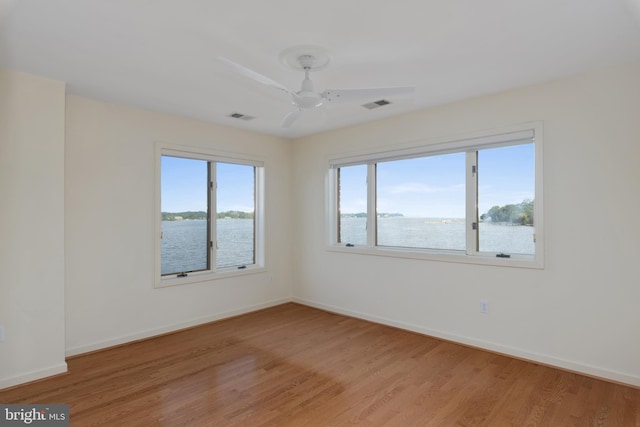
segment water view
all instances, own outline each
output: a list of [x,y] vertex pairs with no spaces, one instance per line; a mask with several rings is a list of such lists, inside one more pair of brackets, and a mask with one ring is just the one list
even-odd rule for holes
[[[162,221],[162,227],[163,235],[161,247],[162,254],[161,275],[183,272],[203,270],[207,268],[207,257],[209,252],[207,248],[207,220],[185,220],[183,221]],[[219,219],[216,224],[218,235],[218,248],[216,254],[216,268],[254,264],[253,240],[253,219]]]
[[[390,217],[378,219],[378,245],[414,248],[465,250],[465,225],[463,219]],[[205,220],[186,220],[184,221],[163,221],[162,258],[161,273],[166,274],[202,270],[207,268],[207,237]],[[218,245],[216,264],[217,268],[254,264],[253,239],[253,219],[217,219]],[[508,254],[535,254],[535,248],[533,240],[534,227],[528,226],[495,224],[488,222],[480,222],[479,227],[480,251],[501,252]],[[341,219],[341,242],[357,245],[366,245],[366,218],[347,217]]]
[[[465,223],[463,219],[455,218],[412,218],[400,217],[378,218],[378,246],[385,246],[454,250],[465,251]],[[493,252],[502,252],[508,254],[535,254],[535,247],[533,239],[534,228],[530,226],[481,222],[479,226],[479,233],[480,251]],[[356,217],[343,217],[340,222],[341,242],[362,245],[366,244],[366,218]]]

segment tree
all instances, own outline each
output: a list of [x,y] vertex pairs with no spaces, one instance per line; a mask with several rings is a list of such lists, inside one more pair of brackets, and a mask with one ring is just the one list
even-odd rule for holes
[[533,215],[534,201],[527,199],[518,204],[509,204],[502,206],[494,206],[486,213],[481,215],[481,219],[485,220],[490,219],[491,222],[496,223],[506,223],[522,225],[533,225]]
[[166,212],[162,212],[162,220],[165,221],[188,220],[200,220],[207,219],[207,213],[203,211],[188,211],[184,212],[180,212],[174,213]]
[[232,210],[230,211],[222,212],[218,212],[216,216],[218,220],[219,219],[252,219],[254,215],[253,216],[253,212],[245,212]]

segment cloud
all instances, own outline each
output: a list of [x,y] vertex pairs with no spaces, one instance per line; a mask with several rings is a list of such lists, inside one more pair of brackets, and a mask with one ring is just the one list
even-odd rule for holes
[[450,191],[457,191],[464,190],[464,184],[457,184],[446,186],[433,186],[428,184],[416,182],[409,182],[391,186],[385,186],[381,188],[382,192],[392,195],[411,194],[425,194]]

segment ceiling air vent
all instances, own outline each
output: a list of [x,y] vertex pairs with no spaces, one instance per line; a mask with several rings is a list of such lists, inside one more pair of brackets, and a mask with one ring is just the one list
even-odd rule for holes
[[229,117],[241,120],[249,121],[250,120],[255,119],[255,117],[239,113],[233,113],[229,115]]
[[363,107],[369,109],[373,109],[377,108],[390,104],[390,102],[386,100],[382,99],[380,100],[365,104],[362,105]]

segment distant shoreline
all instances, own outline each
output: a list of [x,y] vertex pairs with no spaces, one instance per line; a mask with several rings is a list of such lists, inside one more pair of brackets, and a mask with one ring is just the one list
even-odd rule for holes
[[[176,221],[199,220],[207,220],[208,218],[207,212],[203,211],[186,211],[184,212],[162,212],[162,221]],[[253,212],[247,212],[231,210],[230,211],[220,212],[216,213],[216,219],[253,219],[254,215]]]

